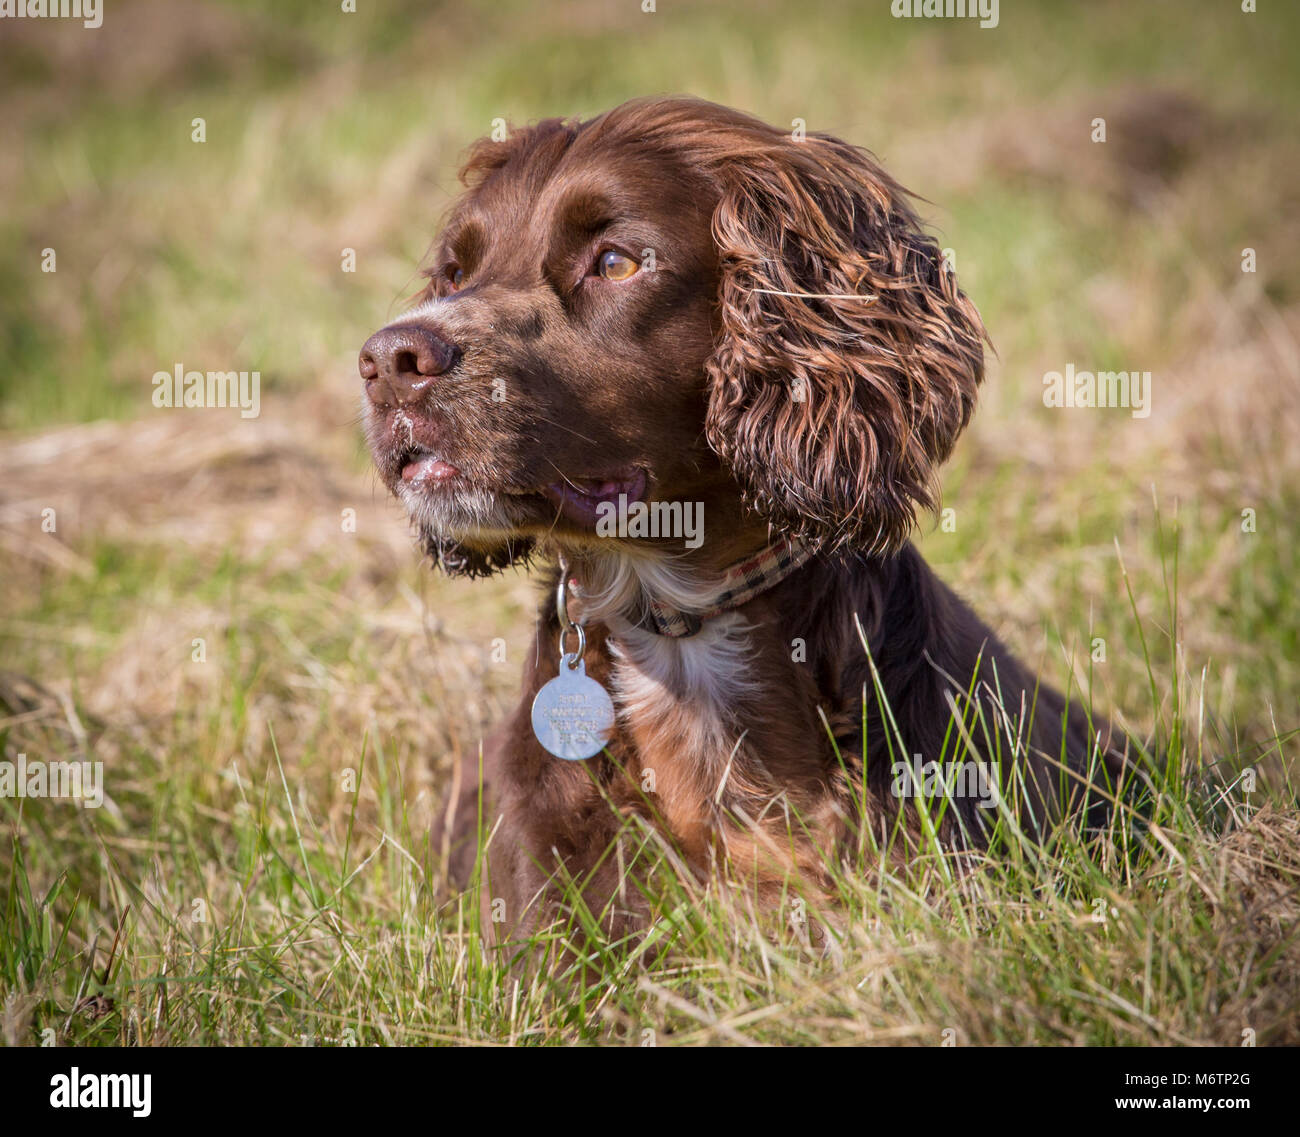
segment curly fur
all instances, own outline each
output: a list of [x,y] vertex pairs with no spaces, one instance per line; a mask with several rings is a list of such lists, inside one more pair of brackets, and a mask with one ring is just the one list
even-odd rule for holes
[[[366,430],[383,480],[406,505],[429,551],[448,573],[484,576],[538,553],[564,556],[579,584],[570,612],[586,620],[586,673],[612,693],[617,720],[604,751],[583,763],[558,761],[531,734],[530,704],[557,672],[560,635],[551,569],[524,664],[522,700],[481,749],[467,748],[457,796],[437,839],[450,855],[453,880],[469,881],[478,818],[492,818],[491,880],[513,927],[547,919],[560,875],[582,878],[590,905],[615,930],[637,922],[637,898],[618,857],[606,856],[630,814],[657,827],[686,868],[705,875],[723,859],[765,899],[781,897],[791,874],[814,881],[832,859],[917,826],[919,813],[890,788],[898,755],[952,763],[958,724],[966,744],[996,772],[1027,832],[1042,834],[1076,811],[1101,825],[1109,804],[1095,785],[1114,785],[1129,769],[1124,735],[1085,707],[1044,686],[932,572],[908,540],[919,512],[937,506],[936,472],[970,418],[983,375],[985,330],[902,188],[864,151],[823,133],[794,138],[745,114],[690,98],[636,99],[587,122],[551,120],[475,144],[461,173],[466,188],[434,250],[421,303],[401,320],[459,353],[454,368],[412,378],[403,398],[372,395]],[[700,502],[708,530],[699,548],[594,535],[554,485],[622,483],[634,471],[649,500]],[[657,636],[644,623],[648,598],[685,610],[706,608],[713,581],[769,543],[774,533],[802,538],[816,553],[786,578],[682,640]],[[591,272],[605,244],[655,248],[659,267],[617,285]],[[985,842],[988,810],[957,794],[941,834],[953,847]],[[439,477],[403,482],[403,465],[437,455]]]

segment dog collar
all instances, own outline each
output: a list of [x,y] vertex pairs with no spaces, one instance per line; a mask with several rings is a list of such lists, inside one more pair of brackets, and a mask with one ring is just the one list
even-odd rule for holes
[[724,570],[718,590],[707,607],[698,611],[682,611],[665,604],[652,597],[648,598],[646,618],[640,625],[643,629],[671,638],[685,638],[697,634],[707,621],[740,606],[779,583],[813,557],[814,549],[791,539],[783,539]]
[[[557,616],[560,628],[558,674],[539,688],[532,703],[531,718],[534,734],[541,746],[556,757],[577,762],[593,757],[606,747],[615,729],[617,714],[612,698],[603,685],[586,674],[584,658],[586,639],[582,621],[573,621],[568,608],[570,582],[568,561],[561,555],[556,590]],[[684,638],[697,634],[708,620],[738,607],[779,583],[812,557],[813,549],[785,538],[725,570],[708,606],[692,612],[675,609],[649,596],[640,628],[671,638]],[[567,639],[570,634],[577,636],[575,650],[569,653]]]

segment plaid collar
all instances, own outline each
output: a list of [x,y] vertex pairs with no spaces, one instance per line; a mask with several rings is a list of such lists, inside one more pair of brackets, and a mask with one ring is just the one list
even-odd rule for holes
[[738,608],[761,593],[773,587],[809,560],[814,550],[794,540],[782,539],[747,559],[731,566],[723,573],[719,589],[706,609],[696,612],[683,612],[668,606],[651,597],[647,606],[649,619],[641,624],[643,628],[671,638],[683,638],[695,635],[701,630],[705,622],[727,611]]

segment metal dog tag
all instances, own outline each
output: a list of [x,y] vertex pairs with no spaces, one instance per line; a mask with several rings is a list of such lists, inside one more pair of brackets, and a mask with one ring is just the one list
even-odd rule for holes
[[586,675],[585,664],[580,656],[563,656],[559,675],[542,686],[535,697],[531,712],[533,730],[540,744],[554,756],[568,760],[584,760],[600,752],[612,732],[615,720],[614,708],[610,696],[600,684]]

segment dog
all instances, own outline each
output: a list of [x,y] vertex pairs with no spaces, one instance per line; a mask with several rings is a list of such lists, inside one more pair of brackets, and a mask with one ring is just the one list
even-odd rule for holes
[[[909,541],[919,513],[937,508],[936,473],[970,419],[984,372],[985,329],[904,190],[867,152],[825,133],[794,137],[746,114],[691,97],[635,99],[587,121],[549,120],[474,144],[415,306],[368,340],[360,354],[365,432],[379,476],[408,512],[426,550],[445,572],[477,578],[537,559],[548,568],[520,705],[466,760],[436,836],[456,885],[467,885],[490,831],[484,870],[508,928],[526,932],[556,917],[567,879],[612,932],[646,918],[625,858],[609,852],[632,822],[656,834],[685,873],[734,873],[769,902],[795,877],[816,883],[855,847],[906,858],[928,832],[946,848],[980,852],[1012,830],[1039,841],[1067,818],[1103,825],[1127,766],[1127,740],[1104,719],[1041,684],[931,570]],[[981,792],[954,793],[950,772],[975,770]]]

